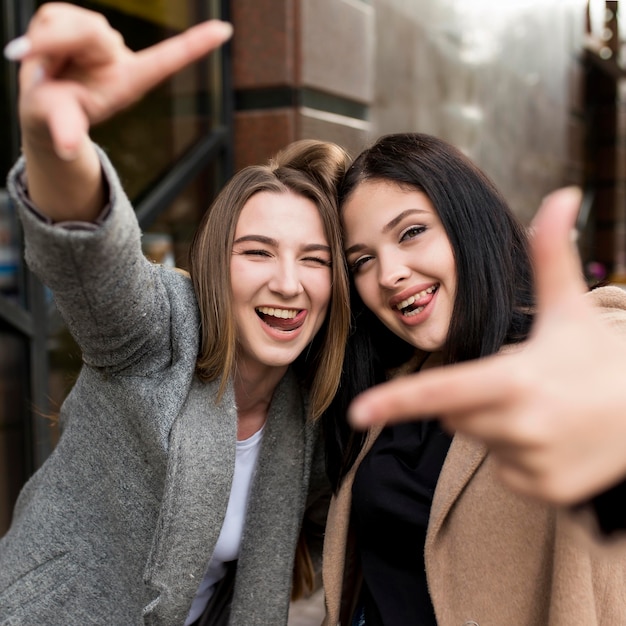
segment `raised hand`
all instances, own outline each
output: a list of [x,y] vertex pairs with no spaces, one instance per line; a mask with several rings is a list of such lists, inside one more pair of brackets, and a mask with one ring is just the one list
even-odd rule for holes
[[577,190],[565,189],[553,194],[545,200],[533,223],[532,251],[535,266],[538,314],[531,338],[520,350],[472,362],[432,370],[395,380],[365,392],[354,401],[349,414],[354,426],[361,428],[371,424],[439,416],[447,428],[481,439],[487,444],[498,463],[502,479],[515,490],[557,503],[574,503],[617,482],[626,472],[626,341],[599,319],[598,313],[582,294],[585,290],[579,261],[570,237],[581,197]]
[[231,25],[215,20],[202,23],[176,36],[136,53],[127,48],[120,34],[111,27],[102,15],[70,4],[62,3],[47,3],[42,6],[32,18],[25,36],[7,46],[5,53],[22,62],[20,74],[20,106],[23,131],[30,130],[24,126],[44,120],[50,130],[55,148],[61,156],[71,158],[74,154],[89,126],[102,121],[139,99],[149,90],[169,76],[218,47],[227,40],[232,32]]
[[[133,52],[125,45],[121,35],[111,27],[101,14],[66,3],[46,3],[40,7],[33,17],[25,35],[9,43],[5,49],[5,57],[21,62],[19,110],[24,154],[27,159],[30,192],[36,202],[44,204],[43,209],[57,219],[71,218],[73,211],[63,209],[62,204],[72,198],[74,189],[90,190],[97,195],[93,180],[99,180],[99,166],[88,137],[89,128],[138,100],[149,90],[174,73],[217,48],[231,36],[232,28],[229,24],[216,20],[204,22],[178,35],[138,52]],[[65,199],[56,203],[51,195],[58,189],[58,181],[66,178],[73,187],[61,190]],[[64,167],[59,161],[79,161],[72,167]],[[74,185],[74,176],[85,179],[82,184]],[[91,198],[95,204],[99,204],[99,198]]]

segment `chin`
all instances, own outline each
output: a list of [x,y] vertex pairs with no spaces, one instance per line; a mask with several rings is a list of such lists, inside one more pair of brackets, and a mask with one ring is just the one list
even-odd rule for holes
[[287,367],[294,363],[295,361],[302,352],[297,352],[296,354],[282,355],[269,355],[261,361],[268,367]]

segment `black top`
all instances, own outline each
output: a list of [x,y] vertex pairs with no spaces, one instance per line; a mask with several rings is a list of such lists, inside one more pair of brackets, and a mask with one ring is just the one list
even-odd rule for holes
[[598,520],[598,525],[602,533],[606,535],[611,535],[626,529],[626,481],[618,484],[592,499],[591,504]]
[[437,626],[427,587],[424,559],[424,545],[434,490],[452,438],[443,431],[436,420],[391,426],[384,429],[357,470],[352,491],[353,518],[357,536],[364,580],[361,603],[365,610],[365,626]]

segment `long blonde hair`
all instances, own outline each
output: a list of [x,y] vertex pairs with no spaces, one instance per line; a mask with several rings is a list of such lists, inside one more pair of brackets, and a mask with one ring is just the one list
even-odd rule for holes
[[223,189],[205,215],[191,244],[189,262],[190,273],[199,305],[201,321],[201,345],[196,367],[198,376],[205,381],[220,380],[219,396],[223,394],[228,380],[236,370],[236,331],[233,321],[230,276],[230,257],[238,218],[245,204],[254,194],[264,191],[279,193],[290,191],[313,201],[321,217],[332,255],[332,278],[331,299],[326,320],[309,347],[295,362],[295,369],[309,393],[309,416],[315,420],[328,407],[338,388],[349,324],[349,292],[336,199],[336,185],[344,173],[349,161],[347,153],[336,144],[313,140],[303,140],[292,144],[272,158],[267,165],[247,167],[238,172]]

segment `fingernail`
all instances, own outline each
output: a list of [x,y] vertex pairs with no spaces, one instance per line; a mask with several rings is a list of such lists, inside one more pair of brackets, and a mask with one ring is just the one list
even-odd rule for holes
[[569,186],[557,190],[550,193],[543,198],[542,204],[554,199],[558,199],[563,202],[580,204],[582,197],[582,190],[577,186]]
[[228,22],[216,20],[215,28],[218,34],[226,40],[232,36],[234,30],[232,24]]
[[32,45],[27,36],[21,36],[9,42],[4,49],[4,54],[5,58],[11,61],[19,61],[32,49]]
[[563,196],[562,197],[569,201],[573,203],[580,204],[583,196],[581,187],[576,186],[571,186],[563,189],[562,192]]

